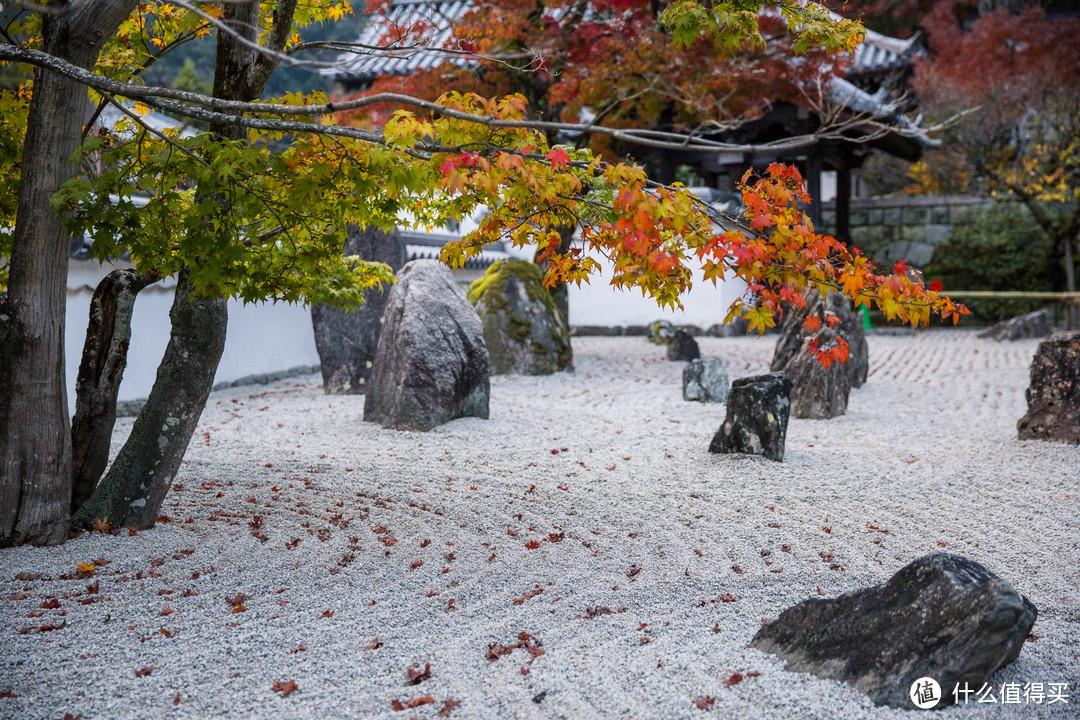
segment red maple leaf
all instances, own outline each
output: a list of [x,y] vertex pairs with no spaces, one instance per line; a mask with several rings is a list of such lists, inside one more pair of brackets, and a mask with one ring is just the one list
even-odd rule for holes
[[281,693],[283,697],[286,697],[297,690],[298,690],[298,685],[294,680],[282,681],[279,680],[274,683],[272,687],[273,691]]

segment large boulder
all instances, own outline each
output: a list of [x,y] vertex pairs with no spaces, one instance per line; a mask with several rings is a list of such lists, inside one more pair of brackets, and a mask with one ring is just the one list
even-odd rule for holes
[[[387,286],[366,290],[364,305],[354,310],[342,310],[322,304],[314,304],[311,310],[315,341],[320,360],[324,391],[328,394],[362,394],[371,372],[382,327],[382,318],[391,289]],[[374,228],[352,228],[344,248],[345,255],[356,255],[366,261],[383,262],[396,272],[406,263],[407,257],[405,245],[395,233],[387,233]]]
[[493,374],[547,375],[572,367],[572,353],[569,328],[550,294],[543,284],[543,275],[537,264],[524,260],[495,262],[470,288],[467,296],[480,318]]
[[[803,348],[787,363],[784,373],[792,383],[791,398],[791,412],[796,418],[827,419],[846,413],[852,380],[848,368],[843,364],[833,363],[827,368],[809,353],[810,338],[805,338]],[[823,344],[830,343],[835,335],[827,328],[821,328],[818,339]]]
[[803,327],[803,322],[809,314],[819,315],[823,305],[840,319],[840,333],[849,345],[849,359],[843,366],[849,374],[851,387],[858,388],[866,381],[869,369],[868,350],[861,314],[852,309],[850,302],[839,292],[831,292],[824,299],[818,290],[809,288],[804,295],[807,303],[803,310],[788,308],[785,313],[770,369],[774,371],[786,370],[791,360],[803,352],[808,333]]
[[687,401],[696,401],[706,403],[722,403],[726,401],[730,385],[728,375],[721,361],[715,358],[697,358],[692,360],[684,367],[682,376],[683,398]]
[[782,657],[789,671],[802,672],[847,683],[869,696],[875,704],[914,710],[911,694],[914,681],[928,677],[939,683],[942,705],[953,702],[953,688],[959,683],[977,691],[990,674],[1017,658],[1038,614],[1034,604],[980,564],[957,555],[933,554],[910,563],[884,584],[848,593],[834,599],[811,598],[785,610],[778,619],[760,629],[750,646]]
[[728,395],[725,420],[715,435],[709,447],[709,453],[740,453],[760,455],[778,462],[782,461],[785,447],[786,432],[789,415],[791,384],[783,372],[775,372],[766,375],[744,378],[734,381]]
[[1056,334],[1040,343],[1030,369],[1030,384],[1026,392],[1028,411],[1017,424],[1020,440],[1036,439],[1049,440],[1080,445],[1080,330]]
[[459,417],[473,416],[487,419],[489,404],[489,360],[480,320],[445,266],[433,260],[415,260],[404,266],[397,276],[398,281],[391,291],[384,316],[384,323],[365,397],[364,419],[397,429],[425,431]]
[[676,328],[672,334],[667,346],[667,359],[673,361],[689,361],[700,357],[700,349],[694,337],[688,332],[681,328]]
[[998,323],[978,334],[979,338],[990,338],[997,341],[1041,338],[1048,336],[1052,333],[1052,328],[1049,313],[1045,310],[1040,310],[1012,318]]

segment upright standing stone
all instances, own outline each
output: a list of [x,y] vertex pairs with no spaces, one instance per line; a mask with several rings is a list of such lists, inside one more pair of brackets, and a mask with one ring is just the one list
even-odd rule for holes
[[[792,384],[791,399],[791,412],[796,418],[811,419],[827,419],[846,413],[851,386],[851,375],[844,365],[834,363],[826,368],[809,351],[809,337],[801,349],[788,363],[784,371]],[[822,343],[830,343],[835,335],[827,328],[821,328],[818,339]]]
[[[365,304],[354,310],[343,310],[316,303],[311,309],[315,341],[320,360],[324,391],[328,394],[361,394],[370,375],[382,327],[382,317],[391,291],[388,286],[371,289],[365,292]],[[351,228],[344,250],[344,255],[356,255],[367,261],[384,262],[396,273],[407,261],[405,245],[395,233],[387,233],[375,228]]]
[[840,292],[830,292],[824,300],[816,289],[810,287],[804,295],[808,305],[803,310],[797,311],[792,308],[786,309],[770,370],[775,371],[786,370],[791,360],[803,351],[808,334],[802,325],[808,314],[820,314],[823,303],[827,309],[840,318],[840,333],[849,345],[849,359],[843,366],[849,374],[851,387],[860,387],[867,379],[869,367],[868,348],[860,314],[852,309],[850,302]]
[[688,332],[681,328],[674,329],[674,331],[668,343],[667,350],[667,358],[672,361],[688,361],[696,359],[700,357],[700,349],[694,337]]
[[714,437],[708,450],[713,453],[740,453],[760,455],[778,462],[783,459],[790,404],[791,384],[782,371],[765,375],[739,379],[733,382],[728,396],[726,418]]
[[683,369],[682,379],[683,385],[683,398],[687,401],[697,401],[705,403],[723,403],[727,400],[729,385],[729,379],[721,360],[714,358],[698,358],[690,361]]
[[572,367],[572,352],[569,327],[543,282],[543,275],[537,264],[524,260],[511,260],[494,263],[470,288],[467,296],[480,318],[489,355],[493,374],[547,375]]
[[896,573],[888,582],[830,599],[811,598],[783,611],[778,619],[758,630],[750,646],[785,659],[787,669],[847,683],[869,696],[875,704],[915,710],[911,697],[912,685],[926,676],[940,684],[941,705],[953,703],[952,691],[957,684],[978,690],[991,673],[1016,659],[1038,615],[1035,606],[1006,582],[980,564],[957,555],[933,554],[916,560]]
[[487,418],[489,403],[489,361],[480,320],[445,266],[433,260],[418,260],[408,263],[398,274],[398,282],[391,291],[384,317],[384,323],[365,400],[364,419],[397,429],[425,431],[459,417],[473,416]]
[[1080,331],[1058,333],[1040,343],[1030,369],[1030,384],[1026,392],[1028,411],[1017,424],[1020,440],[1037,439],[1048,440],[1080,445]]

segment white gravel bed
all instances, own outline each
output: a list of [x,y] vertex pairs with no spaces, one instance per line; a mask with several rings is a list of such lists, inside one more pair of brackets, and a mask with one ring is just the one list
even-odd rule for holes
[[[1029,597],[1040,610],[1032,641],[992,682],[1067,682],[1069,704],[953,706],[940,716],[1080,718],[1080,447],[1015,439],[1036,342],[995,343],[965,331],[929,331],[906,337],[872,336],[870,382],[853,393],[847,415],[828,421],[791,420],[784,463],[706,452],[725,407],[681,400],[681,369],[642,338],[575,338],[575,371],[542,378],[493,377],[490,420],[461,419],[427,433],[395,432],[362,421],[363,396],[324,396],[317,376],[214,393],[163,510],[170,520],[136,536],[86,533],[59,548],[0,549],[0,718],[264,718],[415,717],[488,718],[901,718],[908,712],[875,707],[854,688],[786,671],[775,657],[746,648],[761,623],[808,596],[832,596],[884,581],[910,560],[943,549],[980,561]],[[733,378],[765,372],[775,340],[770,338],[699,339],[703,352],[723,359]],[[430,663],[430,680],[407,686],[406,670]],[[527,646],[488,660],[490,646],[516,643],[523,632]],[[435,702],[398,712],[394,707],[426,696]],[[108,560],[83,577],[75,564]],[[131,427],[127,419],[116,430],[114,451]],[[286,697],[273,686],[289,680],[298,688]]]

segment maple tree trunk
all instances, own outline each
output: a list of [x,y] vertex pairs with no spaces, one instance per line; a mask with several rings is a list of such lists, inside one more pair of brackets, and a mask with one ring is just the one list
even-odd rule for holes
[[89,527],[102,518],[112,525],[140,528],[151,527],[155,523],[165,496],[179,467],[212,387],[214,375],[225,344],[227,317],[226,299],[199,297],[192,292],[187,270],[181,270],[170,315],[172,326],[170,338],[152,390],[132,429],[131,434],[107,473],[90,497],[71,519],[74,527]]
[[[53,73],[36,70],[23,148],[18,205],[11,254],[4,341],[0,346],[0,546],[23,544],[57,544],[66,539],[71,488],[71,452],[64,371],[64,329],[69,237],[49,200],[78,169],[69,161],[80,140],[88,99],[85,87]],[[62,11],[42,17],[42,49],[82,68],[92,67],[103,44],[136,5],[136,0],[70,0],[49,5]]]
[[76,385],[76,406],[72,426],[73,487],[71,503],[72,514],[88,500],[107,466],[116,415],[117,396],[126,366],[132,315],[137,294],[159,278],[151,273],[139,273],[131,268],[112,271],[100,282],[91,299],[88,329]]
[[[192,288],[187,267],[180,271],[170,317],[173,331],[152,389],[128,439],[105,477],[71,520],[76,527],[88,527],[103,519],[109,524],[137,528],[152,527],[179,468],[210,393],[227,334],[227,299],[197,295]],[[218,33],[213,96],[224,99],[250,101],[257,99],[277,60],[259,53],[240,39],[255,40],[259,25],[259,3],[226,3],[223,20],[235,33]],[[269,44],[280,49],[286,42],[297,0],[281,0],[276,6]],[[223,216],[231,210],[217,178],[200,182],[195,196],[213,199]],[[244,137],[245,131],[237,125],[211,124],[209,133],[232,140]],[[229,246],[236,238],[221,237],[222,246]]]

